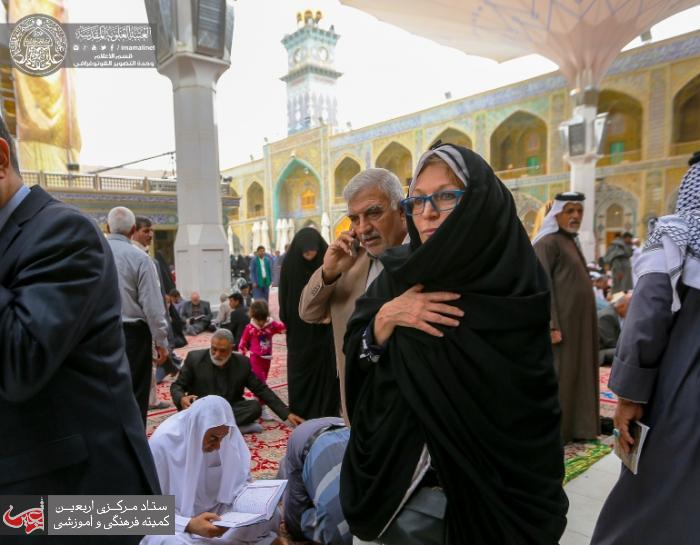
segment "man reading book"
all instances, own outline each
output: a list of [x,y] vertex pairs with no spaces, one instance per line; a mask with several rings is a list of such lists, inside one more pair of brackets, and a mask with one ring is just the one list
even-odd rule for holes
[[145,536],[140,545],[174,545],[215,543],[221,545],[282,545],[288,543],[277,536],[280,518],[276,510],[270,519],[240,528],[217,527],[212,523],[221,519],[222,514],[233,511],[236,498],[248,487],[251,480],[250,469],[250,453],[237,426],[229,402],[218,396],[207,396],[200,399],[189,409],[171,417],[158,427],[149,442],[163,493],[175,496],[175,520],[176,534],[172,536]]

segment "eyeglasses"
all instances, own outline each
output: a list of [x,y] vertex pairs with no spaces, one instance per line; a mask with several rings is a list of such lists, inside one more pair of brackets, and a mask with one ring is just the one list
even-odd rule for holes
[[409,197],[401,201],[400,203],[406,214],[410,216],[423,214],[427,202],[430,202],[434,210],[441,212],[449,211],[456,207],[460,202],[465,190],[442,190],[429,195]]

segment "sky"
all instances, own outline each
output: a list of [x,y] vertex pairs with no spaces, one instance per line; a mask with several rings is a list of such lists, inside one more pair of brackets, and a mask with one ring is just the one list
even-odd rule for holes
[[[286,137],[286,86],[279,78],[287,72],[287,53],[279,40],[296,29],[296,13],[307,9],[320,10],[325,14],[319,26],[326,29],[332,24],[340,37],[336,50],[335,68],[344,74],[337,82],[339,128],[345,129],[347,121],[355,129],[440,104],[446,100],[444,94],[449,90],[454,100],[556,70],[556,65],[540,56],[532,55],[501,63],[467,55],[381,22],[361,11],[341,5],[338,0],[237,0],[233,3],[235,16],[231,66],[218,81],[216,103],[221,169],[260,158],[265,138],[272,142]],[[77,109],[83,142],[80,161],[84,165],[114,165],[174,150],[173,104],[171,82],[154,69],[82,69],[75,69]],[[147,23],[144,0],[64,0],[71,23]],[[652,35],[655,41],[700,28],[700,10],[699,6],[670,18],[653,28]],[[171,165],[167,158],[137,164],[134,168],[168,169]],[[638,39],[627,47],[639,46]]]

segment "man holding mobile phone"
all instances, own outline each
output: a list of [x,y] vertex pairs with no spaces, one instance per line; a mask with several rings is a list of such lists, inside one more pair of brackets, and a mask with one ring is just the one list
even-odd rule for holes
[[380,168],[370,168],[354,176],[344,189],[343,196],[347,204],[347,215],[351,222],[351,228],[343,233],[328,247],[321,267],[314,272],[302,293],[299,305],[299,315],[305,321],[311,323],[331,323],[333,328],[336,359],[340,381],[342,411],[345,416],[343,340],[347,322],[353,312],[355,301],[381,272],[383,267],[378,258],[388,248],[399,245],[403,242],[407,234],[405,218],[399,204],[404,195],[398,177],[388,170]]

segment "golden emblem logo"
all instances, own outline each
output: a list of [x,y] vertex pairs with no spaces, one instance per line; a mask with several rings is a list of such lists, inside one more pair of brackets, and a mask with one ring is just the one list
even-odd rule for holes
[[9,47],[10,56],[14,63],[15,67],[26,74],[34,76],[46,76],[58,70],[61,66],[67,54],[67,37],[59,22],[48,15],[38,14],[24,17],[16,23],[10,36]]

